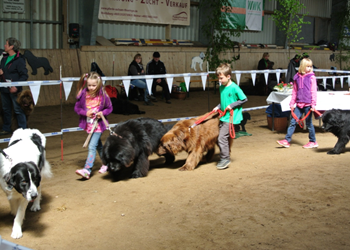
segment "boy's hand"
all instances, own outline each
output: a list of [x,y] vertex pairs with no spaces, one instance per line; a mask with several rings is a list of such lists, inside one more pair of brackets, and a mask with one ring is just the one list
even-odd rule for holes
[[230,105],[229,104],[226,108],[227,110],[231,110],[232,109]]
[[218,108],[216,107],[212,110],[215,112],[217,112]]

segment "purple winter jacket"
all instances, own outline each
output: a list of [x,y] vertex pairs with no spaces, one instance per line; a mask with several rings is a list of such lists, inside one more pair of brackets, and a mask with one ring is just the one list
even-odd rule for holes
[[[88,110],[86,107],[86,94],[87,90],[85,87],[77,97],[77,101],[75,105],[74,110],[79,116],[79,127],[85,130],[87,126],[87,118],[86,114]],[[102,112],[106,119],[107,121],[107,115],[108,115],[112,112],[113,108],[111,101],[107,94],[101,89],[99,95],[102,96],[102,100],[98,111],[102,111]],[[102,131],[106,130],[106,126],[101,118],[100,120],[99,118],[98,124],[99,124]]]

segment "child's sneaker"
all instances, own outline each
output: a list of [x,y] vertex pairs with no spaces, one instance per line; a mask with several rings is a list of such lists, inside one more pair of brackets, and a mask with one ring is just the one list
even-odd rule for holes
[[90,178],[90,172],[88,170],[84,169],[79,169],[74,172],[78,175],[82,176],[83,178],[88,179]]
[[290,147],[290,143],[285,139],[283,140],[277,141],[278,144],[282,146],[287,148]]
[[229,164],[231,163],[229,159],[222,159],[218,162],[217,166],[217,170],[218,169],[220,170],[228,168]]
[[99,171],[98,172],[102,174],[102,173],[106,173],[108,169],[109,168],[105,165],[102,165]]
[[302,147],[306,149],[313,148],[317,148],[319,146],[317,142],[308,142],[307,144]]

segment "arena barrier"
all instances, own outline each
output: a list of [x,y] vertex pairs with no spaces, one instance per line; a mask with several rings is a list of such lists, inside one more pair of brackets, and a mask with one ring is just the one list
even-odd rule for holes
[[[189,92],[190,82],[190,78],[194,76],[200,76],[202,80],[203,90],[205,90],[209,74],[215,74],[214,70],[209,72],[176,74],[153,75],[133,76],[108,76],[102,77],[103,84],[107,81],[121,80],[123,82],[126,94],[128,96],[129,89],[131,80],[136,79],[146,79],[147,87],[150,93],[153,79],[156,78],[166,78],[167,80],[170,92],[171,92],[174,77],[183,77],[185,81],[187,91]],[[62,99],[62,88],[65,94],[66,101],[70,93],[72,85],[74,81],[79,81],[81,77],[61,77],[61,80],[43,81],[39,81],[5,82],[1,83],[1,87],[22,86],[28,86],[32,93],[35,104],[40,93],[40,87],[43,85],[60,85],[61,112],[63,100]],[[264,74],[266,83],[269,74],[274,73],[276,74],[277,80],[279,82],[281,72],[282,73],[287,73],[287,69],[278,69],[274,70],[262,70],[232,71],[232,74],[235,74],[236,78],[236,82],[239,86],[241,74],[251,74],[253,84],[255,87],[256,74]],[[318,79],[323,79],[324,86],[326,87],[326,80],[331,78],[333,83],[333,88],[335,85],[335,79],[340,78],[342,89],[343,87],[344,78],[347,78],[349,87],[350,87],[350,71],[319,69],[314,69],[315,72],[325,72],[333,75],[316,77]],[[63,133],[82,131],[84,130],[78,127],[70,128],[62,128],[62,122],[63,118],[61,113],[61,131],[48,133],[44,133],[44,137],[48,137],[61,135],[61,157],[63,161]],[[193,118],[198,116],[191,117],[173,118],[158,120],[165,123],[168,122],[175,122]],[[262,106],[242,109],[244,111],[248,111],[262,109],[266,109],[268,105]],[[4,139],[0,139],[0,143],[9,142],[10,138],[6,138]],[[111,128],[117,124],[110,124]],[[335,75],[333,74],[342,74],[340,75]]]

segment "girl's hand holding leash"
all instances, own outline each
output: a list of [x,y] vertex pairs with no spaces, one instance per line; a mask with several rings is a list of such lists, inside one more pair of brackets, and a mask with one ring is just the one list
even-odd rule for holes
[[101,111],[99,112],[98,112],[95,114],[97,119],[100,119],[103,115],[102,111]]
[[89,109],[86,114],[87,117],[93,118],[95,114],[93,110]]

